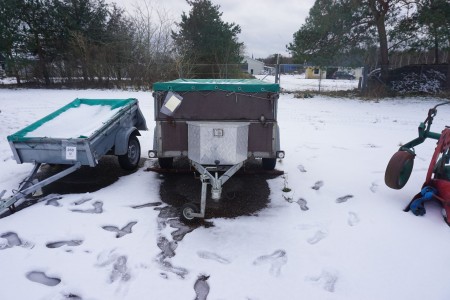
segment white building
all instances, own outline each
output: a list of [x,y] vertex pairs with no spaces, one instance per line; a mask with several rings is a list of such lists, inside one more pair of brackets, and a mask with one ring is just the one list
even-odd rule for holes
[[249,57],[245,57],[243,61],[244,64],[247,64],[247,69],[246,71],[250,74],[255,75],[259,75],[264,73],[264,63],[260,61],[253,59]]

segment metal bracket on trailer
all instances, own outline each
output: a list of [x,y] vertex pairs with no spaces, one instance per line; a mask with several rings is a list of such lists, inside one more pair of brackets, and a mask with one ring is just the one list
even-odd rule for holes
[[15,203],[26,196],[35,192],[45,186],[75,171],[81,167],[81,162],[77,162],[77,163],[66,169],[60,172],[37,183],[33,183],[32,179],[36,174],[42,163],[35,163],[34,167],[30,173],[23,181],[18,191],[8,198],[2,200],[2,198],[6,191],[4,189],[0,194],[0,215],[3,214],[4,210],[8,208],[14,208]]
[[211,192],[211,198],[215,200],[220,199],[222,190],[222,185],[227,181],[243,166],[244,162],[241,162],[233,166],[226,171],[222,176],[218,177],[218,172],[216,171],[214,176],[207,170],[209,169],[196,162],[192,161],[191,162],[193,166],[200,174],[200,179],[202,183],[200,211],[199,213],[191,213],[190,216],[197,218],[204,218],[205,214],[206,206],[206,201],[207,185],[211,184],[212,187]]

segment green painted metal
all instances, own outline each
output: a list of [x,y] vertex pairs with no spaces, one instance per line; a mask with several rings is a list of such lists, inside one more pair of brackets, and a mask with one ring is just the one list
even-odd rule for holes
[[176,80],[165,82],[160,82],[154,83],[153,88],[154,91],[171,91],[178,92],[201,91],[216,91],[239,92],[251,93],[264,92],[279,92],[280,90],[279,84],[270,83],[257,79],[176,79]]
[[422,143],[428,138],[439,140],[439,139],[441,135],[442,134],[433,132],[430,131],[431,123],[420,123],[418,130],[419,136],[415,139],[407,143],[399,148],[399,151],[407,151],[413,154],[414,154],[414,152],[413,148],[418,145]]
[[[7,141],[18,142],[25,142],[35,138],[31,137],[25,137],[26,134],[35,130],[43,124],[55,118],[64,112],[72,108],[76,108],[83,104],[87,105],[96,106],[100,105],[103,106],[110,106],[112,110],[117,108],[124,107],[131,105],[137,102],[137,100],[133,98],[125,99],[86,99],[78,98],[73,101],[62,107],[54,112],[35,122],[31,124],[19,131],[11,135],[7,136]],[[78,138],[85,138],[87,137],[81,136]]]
[[408,181],[412,172],[414,164],[414,159],[409,159],[411,160],[406,161],[403,166],[398,178],[399,184],[400,186],[404,186]]

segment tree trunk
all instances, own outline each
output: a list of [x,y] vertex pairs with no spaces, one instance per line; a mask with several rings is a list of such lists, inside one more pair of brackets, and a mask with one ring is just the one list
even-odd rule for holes
[[39,65],[41,69],[43,77],[44,77],[45,85],[48,86],[50,85],[50,78],[45,59],[45,56],[42,48],[40,44],[39,36],[37,32],[35,32],[35,34],[36,46],[39,59]]
[[389,74],[388,75],[389,65],[388,46],[386,30],[385,23],[385,18],[386,14],[389,10],[389,6],[390,0],[369,0],[370,9],[372,13],[373,19],[376,25],[379,39],[380,50],[381,70],[381,79],[383,82],[387,82]]
[[20,85],[21,85],[21,81],[17,68],[16,63],[12,54],[11,50],[9,50],[7,54],[7,57],[9,57],[9,63],[12,73],[12,74],[16,79],[17,84]]
[[436,26],[433,26],[434,36],[434,55],[435,57],[434,62],[435,64],[439,64],[439,46],[437,30]]

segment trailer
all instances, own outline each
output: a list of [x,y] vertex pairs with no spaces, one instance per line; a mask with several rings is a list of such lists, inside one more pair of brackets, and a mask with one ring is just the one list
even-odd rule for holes
[[[134,170],[138,165],[141,153],[140,144],[137,138],[140,134],[139,130],[147,130],[146,122],[139,108],[137,99],[131,98],[127,99],[76,99],[63,107],[17,132],[7,137],[10,146],[17,164],[28,163],[33,163],[34,166],[29,175],[23,180],[18,189],[11,196],[4,198],[5,190],[0,193],[0,215],[9,209],[13,211],[20,200],[37,191],[43,187],[77,170],[82,166],[95,167],[102,156],[107,155],[116,155],[121,167],[127,170]],[[39,182],[35,177],[42,164],[66,165],[63,170]]]
[[268,83],[257,79],[179,79],[171,81],[155,83],[153,87],[155,127],[154,131],[153,150],[149,150],[149,157],[158,159],[159,164],[162,169],[173,169],[173,160],[187,156],[192,167],[199,172],[202,185],[200,208],[194,203],[187,203],[182,207],[181,214],[182,219],[188,222],[196,218],[204,218],[205,214],[207,185],[211,184],[211,199],[217,200],[221,198],[222,185],[242,167],[248,159],[260,159],[264,169],[271,170],[275,169],[277,159],[284,158],[284,152],[280,148],[280,135],[277,120],[277,107],[280,89],[279,84]]

